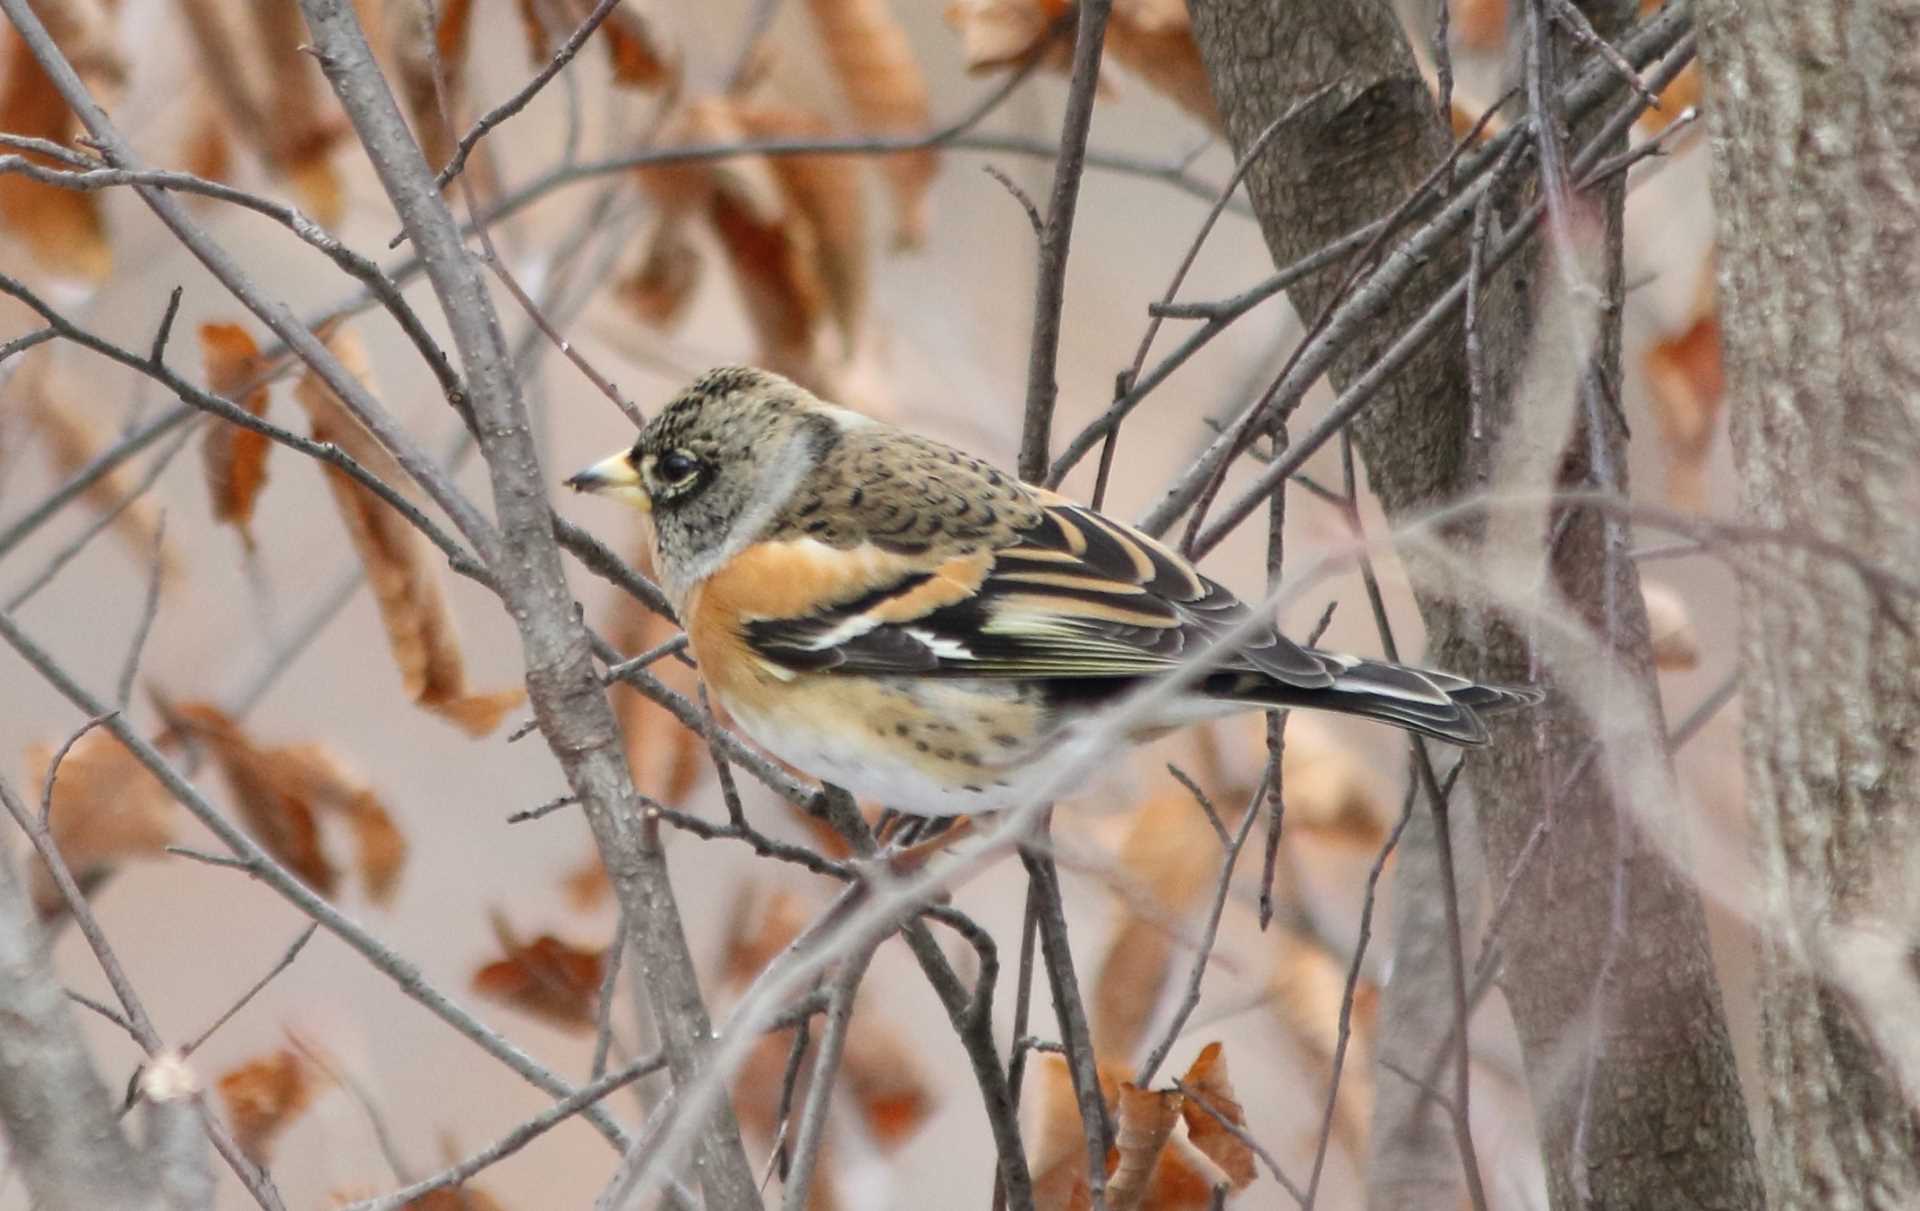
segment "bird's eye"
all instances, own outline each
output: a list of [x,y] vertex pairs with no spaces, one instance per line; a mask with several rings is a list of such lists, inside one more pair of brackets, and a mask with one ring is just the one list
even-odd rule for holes
[[693,480],[704,468],[702,461],[695,456],[683,450],[671,450],[658,459],[655,469],[663,485],[670,487],[684,486]]

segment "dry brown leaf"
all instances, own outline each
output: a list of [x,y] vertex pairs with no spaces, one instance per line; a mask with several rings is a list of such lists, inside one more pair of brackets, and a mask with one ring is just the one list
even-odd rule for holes
[[1711,256],[1703,273],[1703,286],[1687,327],[1664,337],[1647,352],[1644,362],[1653,410],[1669,460],[1667,498],[1675,507],[1698,512],[1706,507],[1706,469],[1724,400],[1725,385],[1720,329],[1711,291]]
[[884,1022],[856,1013],[846,1040],[842,1066],[858,1112],[871,1140],[883,1151],[892,1151],[908,1141],[926,1124],[935,1102],[932,1086],[920,1060],[921,1049],[910,1045],[897,1029]]
[[[41,267],[49,272],[99,282],[111,273],[113,259],[97,193],[68,190],[9,173],[0,175],[0,224],[22,241]],[[76,131],[78,121],[29,50],[21,34],[9,24],[4,34],[5,77],[0,86],[0,130],[65,144]],[[33,162],[59,167],[57,163],[34,153],[16,153]]]
[[1459,45],[1470,50],[1487,51],[1498,49],[1505,42],[1508,20],[1508,0],[1449,0],[1451,28]]
[[[596,34],[606,45],[614,83],[644,90],[665,89],[678,80],[678,61],[659,48],[644,17],[630,8],[616,8],[605,18]],[[556,35],[563,40],[592,10],[595,0],[518,0],[531,56],[536,62],[550,59],[556,48]]]
[[472,986],[478,994],[509,1005],[562,1028],[574,1031],[591,1031],[596,1027],[600,984],[603,978],[605,951],[577,946],[546,933],[523,943],[498,909],[491,914],[494,931],[504,957],[481,966],[473,975]]
[[[253,544],[250,525],[259,492],[266,482],[266,462],[272,443],[264,434],[223,421],[208,425],[202,446],[205,475],[216,521],[236,526],[249,549]],[[268,365],[250,334],[238,324],[208,323],[200,327],[200,341],[209,391],[227,398],[257,418],[265,415],[270,394],[264,382],[242,394],[243,389],[261,378]]]
[[267,1164],[274,1139],[310,1105],[325,1085],[324,1075],[297,1050],[283,1049],[236,1067],[219,1077],[217,1085],[239,1148],[258,1164]]
[[1184,1098],[1177,1092],[1145,1090],[1126,1082],[1120,1086],[1115,1121],[1113,1154],[1109,1159],[1110,1174],[1106,1188],[1107,1205],[1113,1211],[1138,1211],[1146,1198],[1149,1180],[1180,1117]]
[[[53,359],[54,347],[50,343],[27,353],[12,383],[25,413],[60,476],[71,476],[86,467],[110,443],[104,433],[78,409],[76,402],[83,392],[65,377]],[[160,511],[146,495],[122,507],[122,502],[138,490],[138,477],[129,463],[123,462],[112,471],[95,479],[82,495],[89,505],[100,512],[116,511],[112,528],[128,549],[144,566],[159,552],[163,576],[171,578],[180,567],[171,542],[161,544]]]
[[[1034,1054],[1030,1057],[1027,1078],[1035,1082],[1034,1103],[1037,1108],[1037,1130],[1029,1134],[1031,1166],[1036,1173],[1046,1172],[1064,1159],[1078,1166],[1083,1180],[1085,1175],[1086,1147],[1081,1117],[1070,1074],[1063,1056],[1052,1052]],[[1132,1074],[1122,1066],[1102,1062],[1097,1069],[1103,1097],[1111,1111],[1121,1084]]]
[[1697,636],[1685,601],[1672,587],[1660,581],[1642,578],[1641,589],[1649,621],[1652,654],[1656,668],[1665,671],[1689,670],[1698,666],[1700,654]]
[[449,127],[449,121],[462,127],[466,105],[466,65],[471,24],[471,0],[391,0],[383,10],[385,36],[404,103],[427,164],[437,173],[451,158],[461,131]]
[[[880,134],[915,134],[928,130],[930,110],[928,88],[905,32],[886,0],[811,0],[810,7],[828,58],[862,130]],[[885,155],[877,161],[895,201],[895,246],[915,249],[924,244],[928,229],[926,196],[938,168],[938,154],[931,147]]]
[[1242,1189],[1254,1180],[1257,1175],[1253,1151],[1221,1123],[1222,1118],[1238,1127],[1245,1128],[1245,1117],[1229,1078],[1222,1044],[1216,1040],[1205,1047],[1190,1066],[1182,1082],[1191,1095],[1181,1111],[1186,1122],[1188,1137],[1194,1147],[1221,1169],[1235,1190]]
[[[178,810],[169,792],[116,737],[98,728],[83,736],[65,755],[54,784],[48,828],[55,845],[77,884],[84,892],[123,860],[157,854],[174,839]],[[35,859],[29,868],[30,894],[42,918],[53,918],[66,910],[66,903],[45,865]],[[27,786],[42,787],[56,749],[38,744],[28,747],[25,759]]]
[[[707,745],[665,708],[622,681],[612,689],[613,704],[625,741],[636,790],[668,806],[681,807],[697,782],[707,762]],[[674,637],[681,628],[624,593],[617,601],[612,640],[627,655],[637,655]],[[698,696],[697,673],[686,664],[671,656],[653,663],[647,671],[679,693]],[[654,578],[654,571],[643,549],[637,566],[643,575]]]
[[[337,468],[328,466],[326,476],[338,510],[364,566],[408,697],[474,736],[488,735],[525,697],[521,689],[475,694],[468,687],[456,626],[441,578],[442,560],[429,540],[394,510]],[[397,487],[405,481],[399,463],[359,422],[320,377],[308,369],[294,391],[309,414],[314,440],[331,442],[384,482]],[[328,333],[325,343],[351,375],[376,394],[366,350],[354,330],[343,325]]]
[[616,297],[632,309],[642,322],[657,328],[668,328],[680,319],[698,287],[704,262],[700,252],[689,239],[684,218],[680,215],[660,214],[646,240],[644,253],[638,266],[615,285]]
[[[1323,1080],[1330,1077],[1347,974],[1346,965],[1314,940],[1296,931],[1276,931],[1277,958],[1269,980],[1270,1002],[1283,1025],[1320,1068]],[[1373,1102],[1370,1055],[1377,990],[1364,979],[1356,989],[1349,1041],[1336,1100],[1335,1133],[1353,1156],[1364,1156]]]
[[331,896],[338,887],[339,870],[326,849],[319,828],[319,813],[332,812],[344,817],[357,842],[356,864],[371,899],[382,904],[389,902],[407,857],[407,845],[388,811],[361,779],[326,745],[310,744],[264,747],[217,707],[205,702],[173,703],[157,700],[172,729],[207,745],[234,795],[249,832],[274,856],[324,895]]

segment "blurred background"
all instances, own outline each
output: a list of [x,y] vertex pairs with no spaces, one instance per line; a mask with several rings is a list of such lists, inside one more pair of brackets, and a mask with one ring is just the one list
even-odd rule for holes
[[[246,537],[212,519],[200,451],[184,449],[129,511],[16,614],[87,685],[105,693],[118,674],[145,600],[152,527],[163,518],[167,572],[131,709],[144,728],[163,724],[147,693],[244,709],[244,730],[262,746],[322,744],[392,813],[407,859],[384,903],[349,876],[332,898],[440,985],[563,1076],[585,1079],[595,1038],[564,1006],[540,1015],[482,995],[475,974],[503,957],[500,921],[523,943],[545,934],[588,951],[605,946],[616,924],[577,808],[507,823],[566,789],[539,737],[508,741],[525,708],[479,739],[407,702],[379,614],[320,472],[290,451],[275,451]],[[942,150],[925,200],[925,239],[906,248],[882,173],[834,165],[847,192],[832,214],[857,232],[864,302],[809,335],[803,370],[848,403],[1013,464],[1030,338],[1035,239],[1012,186],[1045,204],[1052,162],[1012,150]],[[1400,735],[1335,718],[1292,721],[1280,920],[1257,928],[1258,834],[1234,881],[1201,999],[1162,1075],[1182,1072],[1207,1042],[1222,1041],[1250,1130],[1297,1181],[1310,1169],[1344,972],[1352,954],[1367,872],[1407,782]],[[320,1207],[396,1184],[367,1108],[373,1106],[408,1177],[423,1176],[518,1124],[549,1100],[440,1023],[324,930],[271,986],[193,1056],[207,1082],[300,1042],[333,1070],[269,1143],[272,1172],[292,1207]],[[490,226],[503,259],[582,355],[649,413],[701,368],[769,355],[764,289],[729,269],[724,231],[696,222],[665,238],[675,183],[628,172],[591,175]],[[1131,1008],[1140,1038],[1156,1040],[1193,957],[1181,940],[1215,875],[1214,835],[1164,765],[1177,760],[1237,813],[1265,760],[1258,718],[1136,752],[1059,813],[1070,923],[1089,998]],[[776,132],[859,129],[818,4],[625,5],[622,10],[672,65],[673,89],[618,87],[598,45],[484,143],[468,174],[483,205],[574,156],[583,161],[685,134],[687,109],[735,75]],[[1210,202],[1163,177],[1217,187],[1233,169],[1219,138],[1142,74],[1114,64],[1094,115],[1091,147],[1166,168],[1165,173],[1087,172],[1069,261],[1055,448],[1107,406]],[[980,1208],[991,1194],[992,1150],[964,1056],[912,960],[893,942],[880,949],[859,1004],[861,1028],[905,1091],[842,1090],[820,1206]],[[214,67],[192,22],[209,11],[245,36],[244,6],[124,0],[112,20],[126,74],[113,116],[151,164],[185,167],[223,138],[221,172],[238,187],[300,202],[351,247],[382,260],[398,223],[350,136],[326,154],[332,186],[289,168],[219,120],[228,71],[267,98],[296,92],[244,36],[234,62]],[[1675,404],[1672,366],[1698,346],[1711,233],[1702,150],[1690,133],[1638,175],[1629,203],[1626,387],[1637,495],[1724,513],[1732,499],[1711,401]],[[117,864],[93,906],[164,1035],[191,1038],[276,961],[307,922],[277,896],[238,873],[159,853]],[[94,194],[108,265],[56,256],[16,219],[0,236],[0,261],[96,333],[144,349],[173,288],[184,290],[170,363],[198,381],[201,324],[234,323],[267,337],[128,191]],[[1135,518],[1281,363],[1301,325],[1281,297],[1233,326],[1169,379],[1124,426],[1105,508]],[[175,405],[154,384],[71,347],[48,345],[34,367],[0,366],[0,525],[9,525],[69,474],[49,408],[105,441]],[[675,835],[671,858],[686,924],[720,1017],[751,950],[812,916],[834,885],[728,844]],[[1683,750],[1673,820],[1699,853],[1738,1043],[1748,1046],[1747,938],[1711,901],[1741,854],[1736,702]],[[1545,1205],[1517,1059],[1496,993],[1475,1020],[1475,1129],[1495,1206]],[[519,350],[553,482],[631,438],[629,422],[497,292],[497,305]],[[1680,612],[1662,689],[1670,722],[1715,691],[1732,667],[1732,582],[1707,560],[1680,556],[1643,567]],[[197,218],[297,316],[317,316],[353,291],[335,267],[264,217],[196,199]],[[988,5],[894,7],[937,127],[1000,85],[1007,68],[968,71]],[[475,1185],[505,1208],[587,1206],[612,1171],[606,1143],[574,1121],[484,1174]],[[412,348],[379,312],[355,321],[380,399],[433,451],[457,449],[459,426]],[[0,654],[0,756],[23,793],[40,791],[30,748],[59,744],[83,718],[10,652]],[[473,0],[462,72],[465,119],[520,87],[538,63],[518,5]],[[1321,1207],[1360,1206],[1373,1023],[1363,985]],[[443,574],[471,687],[488,692],[518,683],[519,642],[490,594]],[[1336,602],[1325,647],[1379,651],[1358,577],[1342,563],[1286,598],[1282,623],[1300,637]],[[1179,297],[1224,298],[1272,269],[1252,219],[1229,208],[1201,249]],[[1004,963],[997,1035],[1008,1032],[1025,877],[1009,862],[956,889],[954,900],[997,938]],[[687,746],[660,720],[629,709],[643,775],[696,815],[722,811],[705,756],[672,774]],[[977,128],[1050,146],[1059,133],[1064,77],[1043,67]],[[1286,564],[1304,570],[1349,539],[1339,511],[1298,490],[1288,495]],[[1496,96],[1503,48],[1467,3],[1454,14],[1462,106]],[[71,507],[0,561],[0,592],[11,595],[100,516],[89,502]],[[1205,570],[1245,596],[1263,593],[1265,534],[1257,519],[1209,557]],[[142,1057],[122,1031],[82,1012],[105,1082],[116,1089]],[[637,558],[638,538],[624,510],[568,497],[561,512]],[[65,928],[55,954],[71,988],[107,1000],[109,991],[77,931]],[[573,567],[574,585],[597,625],[645,631],[606,584]],[[1420,652],[1419,620],[1391,555],[1380,564],[1403,653]],[[1386,978],[1393,950],[1390,864],[1363,969],[1368,986]],[[810,842],[806,824],[744,778],[749,812],[771,833]],[[1165,941],[1171,974],[1155,985],[1107,963]],[[612,1011],[616,1058],[650,1046],[625,990]],[[289,374],[270,386],[269,416],[305,432]],[[757,161],[732,170],[742,194],[791,188]],[[1278,1206],[1284,1196],[1265,1172],[1233,1205]],[[349,826],[329,815],[321,837],[350,866]],[[233,791],[202,759],[196,781],[233,812]],[[181,845],[219,849],[182,814],[167,826]],[[701,266],[683,292],[649,253]],[[0,1209],[25,1206],[19,1180],[0,1164]],[[27,311],[0,307],[0,341],[29,330]],[[1338,456],[1330,448],[1305,473],[1337,488]],[[345,592],[345,606],[302,645],[300,628]],[[483,468],[466,458],[458,482],[488,502]],[[416,280],[406,293],[440,335],[432,294]],[[1029,1085],[1029,1117],[1047,1114],[1045,1071]],[[1093,456],[1065,481],[1070,495],[1092,491]],[[411,6],[390,0],[369,25],[393,29]],[[1169,320],[1153,345],[1157,359],[1191,327]],[[170,446],[169,437],[135,460],[123,491]],[[770,12],[763,39],[743,60],[743,30]],[[250,1203],[219,1165],[223,1208]],[[1032,1031],[1054,1037],[1042,983]],[[634,1093],[609,1105],[637,1121]],[[12,38],[9,88],[24,73]]]

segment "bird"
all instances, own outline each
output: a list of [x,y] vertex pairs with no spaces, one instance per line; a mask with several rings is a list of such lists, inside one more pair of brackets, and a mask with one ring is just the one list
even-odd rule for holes
[[935,440],[824,401],[785,377],[747,365],[706,371],[648,420],[633,443],[565,480],[570,488],[627,503],[650,517],[646,541],[657,577],[686,631],[693,657],[711,694],[747,736],[790,766],[906,814],[941,817],[1008,809],[1066,748],[1062,742],[1111,704],[1226,638],[1238,643],[1127,736],[1141,740],[1193,722],[1258,708],[1314,708],[1359,716],[1463,746],[1488,741],[1482,714],[1541,702],[1540,692],[1296,645],[1180,555],[1141,531]]

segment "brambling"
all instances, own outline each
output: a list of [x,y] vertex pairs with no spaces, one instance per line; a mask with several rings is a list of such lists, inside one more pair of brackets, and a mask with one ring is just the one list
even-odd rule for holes
[[[1133,528],[1007,474],[959,450],[824,402],[783,377],[751,367],[725,367],[706,372],[646,425],[635,443],[568,479],[569,487],[625,501],[647,513],[654,566],[683,623],[708,689],[750,737],[789,764],[885,805],[920,816],[974,813],[1012,806],[1016,783],[1058,752],[1065,731],[1248,620],[1248,608],[1174,552]],[[1355,714],[1462,745],[1487,741],[1480,713],[1540,701],[1535,691],[1480,685],[1461,677],[1300,647],[1265,625],[1142,730],[1139,739],[1203,719],[1251,709],[1308,707]]]

